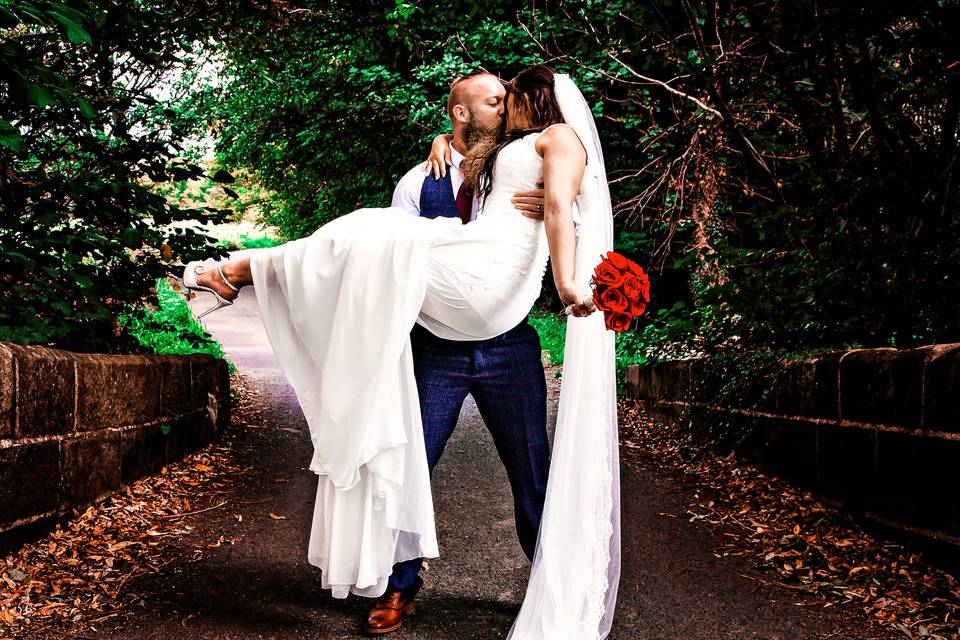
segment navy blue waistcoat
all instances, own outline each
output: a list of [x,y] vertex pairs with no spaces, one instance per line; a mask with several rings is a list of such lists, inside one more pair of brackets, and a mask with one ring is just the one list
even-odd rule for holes
[[444,177],[438,180],[434,178],[432,173],[428,174],[424,180],[420,195],[420,216],[433,219],[439,217],[459,218],[460,214],[456,204],[456,196],[453,192],[450,170],[454,167],[450,167]]

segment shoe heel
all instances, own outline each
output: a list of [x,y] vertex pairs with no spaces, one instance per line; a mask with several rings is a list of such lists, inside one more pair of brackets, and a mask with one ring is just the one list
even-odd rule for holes
[[216,305],[199,314],[197,317],[198,320],[211,313],[217,310],[226,306],[229,306],[233,303],[217,296],[218,300]]

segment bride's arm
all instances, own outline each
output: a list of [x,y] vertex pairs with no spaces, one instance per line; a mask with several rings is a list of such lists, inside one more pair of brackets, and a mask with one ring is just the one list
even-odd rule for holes
[[572,208],[585,172],[586,152],[575,132],[567,126],[554,126],[538,137],[536,144],[537,151],[543,156],[544,201],[544,222],[550,253],[554,282],[563,305],[577,304],[573,311],[576,316],[590,315],[595,309],[592,303],[590,292],[576,285],[574,278],[576,239],[572,212]]
[[424,166],[424,172],[428,173],[432,172],[435,178],[445,177],[447,165],[452,164],[451,145],[453,138],[453,134],[441,134],[436,136],[431,146],[431,150],[425,165]]

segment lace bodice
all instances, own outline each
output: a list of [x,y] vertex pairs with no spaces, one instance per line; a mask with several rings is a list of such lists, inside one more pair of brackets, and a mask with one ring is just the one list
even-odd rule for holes
[[493,173],[493,182],[491,192],[482,204],[481,215],[491,212],[516,214],[517,212],[511,201],[514,193],[534,189],[542,178],[543,158],[536,152],[535,143],[541,132],[536,132],[523,137],[505,146],[498,155]]

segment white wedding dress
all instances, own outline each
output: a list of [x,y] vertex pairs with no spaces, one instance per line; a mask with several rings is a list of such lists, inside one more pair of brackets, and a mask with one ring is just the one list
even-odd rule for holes
[[[409,333],[415,322],[444,339],[477,341],[500,335],[524,320],[537,298],[549,255],[543,223],[521,215],[510,202],[513,192],[534,189],[542,174],[542,159],[534,147],[538,132],[507,144],[496,159],[492,189],[478,218],[466,226],[452,218],[421,219],[392,208],[356,210],[322,227],[309,237],[256,253],[250,262],[254,285],[266,332],[307,418],[314,447],[310,469],[320,476],[307,558],[322,570],[322,583],[336,597],[381,595],[395,562],[439,555]],[[614,405],[612,338],[604,330],[600,313],[569,321],[592,335],[589,355],[574,336],[567,353],[574,362],[583,355],[601,361],[599,372],[565,373],[558,425],[545,512],[530,589],[512,636],[526,640],[606,637],[620,563],[611,575],[611,545],[618,547],[618,512],[610,497],[616,487],[615,414],[611,446],[610,423]],[[584,220],[578,244],[589,246],[589,255],[577,248],[577,280],[585,287],[601,252],[611,248],[612,225],[588,221],[581,205]],[[574,623],[553,611],[558,607],[578,617]],[[602,173],[602,159],[589,154],[589,162]],[[568,580],[581,579],[584,596]],[[597,432],[591,437],[589,422],[597,422]],[[576,560],[583,544],[583,563]],[[570,396],[591,397],[587,403]],[[559,574],[552,568],[562,558]]]

